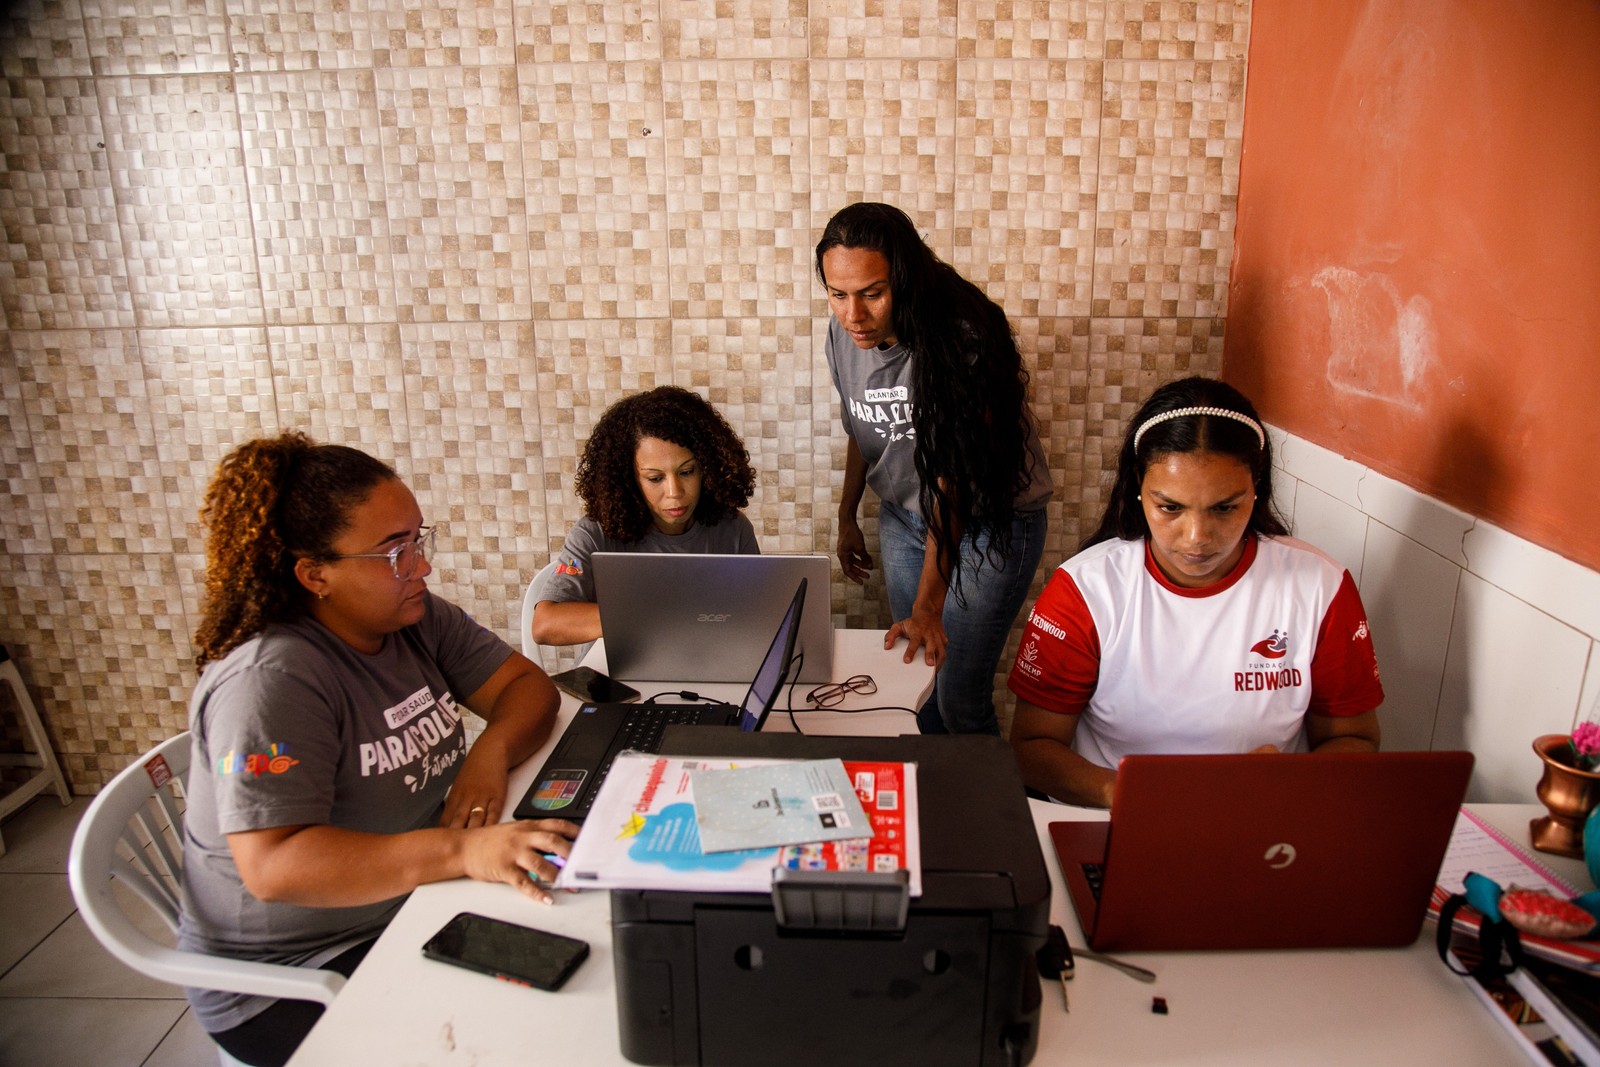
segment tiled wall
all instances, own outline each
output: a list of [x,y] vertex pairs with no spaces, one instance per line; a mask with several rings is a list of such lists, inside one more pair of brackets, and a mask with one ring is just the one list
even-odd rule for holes
[[1532,803],[1542,768],[1530,745],[1540,734],[1568,732],[1600,702],[1600,573],[1566,560],[1304,440],[1273,431],[1282,472],[1274,493],[1298,535],[1324,549],[1350,569],[1360,588],[1372,627],[1388,699],[1380,713],[1385,749],[1469,749],[1477,759],[1469,800]]
[[[202,548],[195,514],[206,479],[225,450],[252,436],[297,426],[393,460],[444,532],[435,587],[511,638],[522,588],[578,515],[569,479],[598,411],[628,392],[671,381],[706,393],[745,436],[761,476],[751,513],[766,552],[831,551],[844,445],[820,348],[827,311],[808,254],[830,213],[855,199],[886,199],[910,211],[934,248],[1005,306],[1021,339],[1058,484],[1045,569],[1063,557],[1101,501],[1101,473],[1134,406],[1161,379],[1219,369],[1243,113],[1248,1],[1043,0],[1028,4],[975,0],[729,0],[575,3],[505,0],[423,5],[401,0],[21,0],[0,24],[1,296],[7,329],[0,355],[0,632],[44,709],[74,787],[90,790],[185,720]],[[884,625],[881,589],[834,585],[838,624]]]

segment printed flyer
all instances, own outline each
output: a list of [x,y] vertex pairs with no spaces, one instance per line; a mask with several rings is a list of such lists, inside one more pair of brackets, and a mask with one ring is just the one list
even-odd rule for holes
[[920,859],[916,813],[915,764],[848,760],[842,762],[873,835],[823,843],[705,853],[701,846],[693,790],[695,772],[752,767],[792,761],[678,757],[625,753],[617,757],[555,885],[566,888],[660,889],[678,891],[769,892],[773,868],[893,872],[905,868],[910,878],[912,897],[921,894]]
[[717,770],[703,769],[690,772],[701,850],[707,853],[742,850],[784,845],[800,845],[862,837],[871,833],[867,818],[842,761],[835,759],[788,762]]
[[912,763],[846,760],[842,761],[874,832],[872,836],[816,845],[791,846],[783,849],[778,864],[791,869],[890,873],[904,869],[910,874],[910,896],[921,896],[920,841],[917,825],[916,765]]

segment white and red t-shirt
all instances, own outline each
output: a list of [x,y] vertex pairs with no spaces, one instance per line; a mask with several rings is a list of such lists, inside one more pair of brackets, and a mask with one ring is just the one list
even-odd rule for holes
[[1122,756],[1137,753],[1241,753],[1269,743],[1289,752],[1305,750],[1304,715],[1350,716],[1378,708],[1384,697],[1364,609],[1350,574],[1320,550],[1292,538],[1248,538],[1241,561],[1221,582],[1198,590],[1176,586],[1162,575],[1144,540],[1102,542],[1069,559],[1055,572],[1030,613],[1008,686],[1019,697],[1048,711],[1081,715],[1072,746],[1096,765],[1115,768]]

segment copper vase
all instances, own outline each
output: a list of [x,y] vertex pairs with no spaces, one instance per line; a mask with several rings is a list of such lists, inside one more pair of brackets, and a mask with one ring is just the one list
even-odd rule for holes
[[1536,789],[1537,797],[1550,813],[1530,821],[1530,833],[1533,847],[1546,852],[1580,859],[1584,857],[1584,828],[1588,815],[1600,802],[1600,773],[1578,769],[1563,761],[1572,753],[1569,736],[1561,734],[1539,736],[1532,745],[1543,764],[1543,774]]

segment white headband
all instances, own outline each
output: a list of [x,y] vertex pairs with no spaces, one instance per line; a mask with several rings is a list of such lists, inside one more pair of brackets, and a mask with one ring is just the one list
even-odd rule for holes
[[1208,406],[1197,406],[1178,409],[1155,415],[1144,422],[1135,433],[1133,440],[1133,449],[1136,453],[1142,436],[1154,426],[1166,421],[1187,416],[1206,416],[1228,418],[1242,423],[1250,427],[1255,433],[1258,439],[1258,448],[1265,448],[1265,438],[1263,429],[1255,420],[1242,413],[1223,408]]

